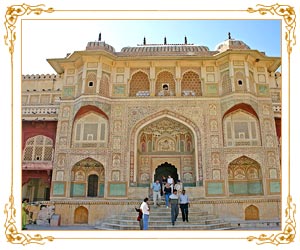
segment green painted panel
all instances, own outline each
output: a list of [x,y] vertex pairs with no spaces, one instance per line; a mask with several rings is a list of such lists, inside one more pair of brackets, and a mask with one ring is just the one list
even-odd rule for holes
[[234,183],[229,183],[229,189],[230,193],[235,194],[262,194],[262,183],[260,182],[239,182],[241,183],[236,182]]
[[218,92],[218,90],[217,85],[207,85],[207,93],[210,94],[217,94]]
[[71,188],[71,196],[85,196],[85,184],[83,183],[72,183]]
[[270,184],[270,193],[280,193],[280,181],[271,181]]
[[247,183],[230,183],[229,186],[229,191],[234,194],[248,194],[248,190]]
[[223,183],[217,182],[209,182],[207,185],[207,191],[208,195],[223,194],[224,192],[223,187]]
[[58,196],[65,195],[65,183],[53,183],[53,194],[54,196]]
[[111,182],[110,187],[109,191],[110,189],[109,195],[112,196],[126,196],[126,184],[124,183],[112,183]]
[[63,96],[73,96],[74,92],[74,88],[72,87],[64,87],[63,90]]
[[196,185],[196,183],[194,182],[192,183],[184,183],[184,187],[195,187]]
[[248,183],[248,193],[251,194],[261,194],[262,192],[262,184],[260,182],[257,182],[253,183]]
[[101,197],[104,197],[104,183],[100,183],[99,186],[99,194],[97,194]]
[[125,86],[114,86],[113,91],[114,89],[114,94],[118,95],[122,95],[125,94]]
[[259,93],[264,95],[268,95],[269,93],[269,89],[268,85],[264,84],[259,84],[258,87]]

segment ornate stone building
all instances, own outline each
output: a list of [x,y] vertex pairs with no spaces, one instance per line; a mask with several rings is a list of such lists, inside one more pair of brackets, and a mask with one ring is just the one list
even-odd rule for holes
[[143,44],[135,47],[125,47],[119,52],[103,41],[89,42],[84,51],[75,51],[64,58],[48,59],[49,64],[55,69],[57,75],[25,75],[22,80],[22,142],[23,150],[22,167],[23,197],[29,197],[31,201],[47,200],[56,207],[56,213],[61,214],[62,224],[86,223],[93,224],[107,215],[138,203],[149,194],[150,183],[164,175],[172,175],[175,180],[180,179],[193,202],[194,206],[211,211],[222,217],[242,219],[279,219],[281,212],[281,173],[280,154],[281,120],[281,75],[277,70],[281,64],[281,58],[268,56],[264,53],[251,48],[242,41],[229,38],[218,45],[213,52],[206,47],[187,43],[179,44],[147,44],[145,39]]

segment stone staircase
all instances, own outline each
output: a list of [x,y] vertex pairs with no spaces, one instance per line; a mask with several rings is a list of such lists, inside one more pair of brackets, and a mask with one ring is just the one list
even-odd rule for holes
[[[149,221],[149,230],[229,230],[233,229],[230,223],[224,221],[216,216],[205,211],[196,211],[191,208],[189,210],[189,222],[183,222],[180,209],[179,210],[179,214],[174,226],[172,225],[171,220],[171,208],[167,208],[163,205],[156,208],[151,206]],[[107,218],[95,225],[95,229],[102,230],[139,230],[139,223],[137,220],[137,216],[138,214],[133,207],[132,209],[125,211],[121,214],[113,216],[114,217]]]

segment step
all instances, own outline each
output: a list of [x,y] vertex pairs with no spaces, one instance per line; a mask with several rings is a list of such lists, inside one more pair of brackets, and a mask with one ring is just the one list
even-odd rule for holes
[[[182,224],[175,222],[175,226],[173,226],[170,221],[168,225],[154,224],[153,226],[150,222],[147,230],[225,230],[223,229],[229,230],[230,228],[230,223],[221,223],[206,225],[191,224],[189,223]],[[112,223],[110,223],[106,222],[101,225],[101,227],[97,226],[95,226],[96,229],[107,230],[140,230],[139,225],[137,222],[136,225],[123,225]]]

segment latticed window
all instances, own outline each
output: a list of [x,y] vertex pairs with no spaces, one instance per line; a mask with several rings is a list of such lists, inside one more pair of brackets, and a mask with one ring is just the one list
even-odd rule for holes
[[225,118],[223,123],[224,125],[224,136],[225,146],[257,146],[261,145],[259,135],[259,127],[258,120],[253,116],[243,111],[239,111],[228,115]]
[[132,96],[139,96],[139,94],[141,94],[147,91],[149,92],[150,88],[150,84],[147,73],[142,72],[136,72],[132,77],[130,83],[130,88],[129,95]]
[[52,161],[53,143],[52,139],[42,135],[38,135],[27,140],[26,143],[23,156],[23,160],[26,161]]
[[229,75],[229,71],[224,71],[226,72],[222,73],[221,80],[222,78],[222,90],[223,94],[227,94],[232,92],[232,88]]
[[183,94],[187,93],[184,91],[192,91],[193,94],[197,96],[201,96],[201,83],[199,75],[192,71],[187,71],[189,72],[184,73],[181,83],[181,87]]

